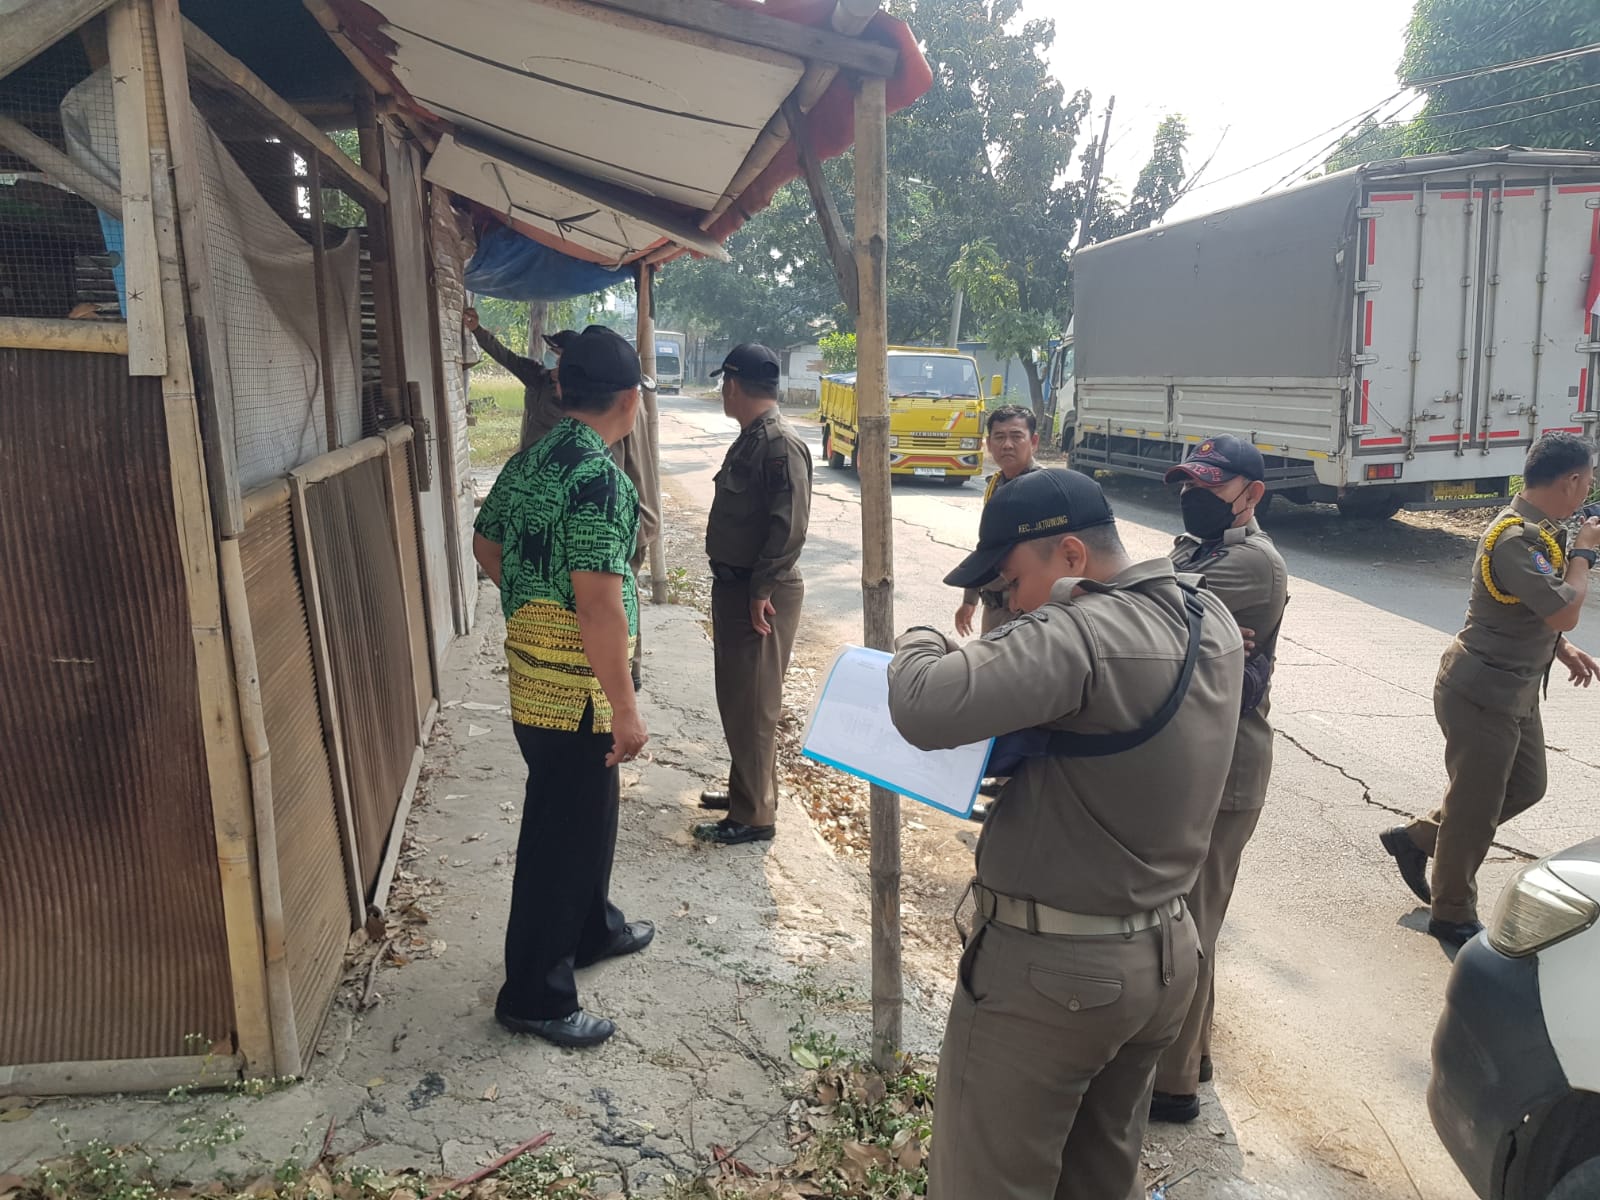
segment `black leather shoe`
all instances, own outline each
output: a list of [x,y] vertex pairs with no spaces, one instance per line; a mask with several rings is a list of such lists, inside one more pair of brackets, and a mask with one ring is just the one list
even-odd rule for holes
[[1199,1067],[1198,1080],[1203,1083],[1212,1081],[1214,1076],[1213,1064],[1210,1056],[1202,1056],[1200,1060]]
[[1484,930],[1483,923],[1477,921],[1453,922],[1430,919],[1427,932],[1442,942],[1459,948],[1464,946]]
[[576,960],[575,966],[579,968],[587,967],[608,959],[620,957],[639,952],[652,942],[656,932],[654,924],[647,920],[627,922],[624,931],[613,942],[597,955]]
[[699,840],[721,845],[734,845],[770,841],[775,837],[775,826],[752,826],[725,818],[715,823],[698,825],[694,831],[694,836]]
[[1380,834],[1380,841],[1386,851],[1394,857],[1403,880],[1423,904],[1431,904],[1431,892],[1428,881],[1428,855],[1415,845],[1403,826],[1397,826]]
[[496,1011],[496,1020],[510,1032],[537,1036],[558,1045],[571,1048],[581,1048],[599,1045],[615,1033],[616,1026],[610,1019],[593,1016],[580,1008],[564,1018],[537,1020],[516,1017]]
[[999,796],[1004,787],[1005,781],[997,778],[989,777],[981,780],[978,791],[982,795],[993,798]]
[[730,805],[730,798],[728,792],[719,790],[707,790],[700,793],[699,806],[704,809],[719,811],[727,811]]
[[1187,1124],[1197,1119],[1200,1113],[1200,1103],[1196,1094],[1180,1095],[1155,1091],[1152,1096],[1150,1111],[1150,1121],[1178,1124]]

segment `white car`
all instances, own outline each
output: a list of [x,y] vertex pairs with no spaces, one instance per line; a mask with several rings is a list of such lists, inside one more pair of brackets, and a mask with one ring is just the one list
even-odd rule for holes
[[1484,933],[1463,947],[1455,963],[1433,1045],[1433,1072],[1427,1098],[1435,1130],[1478,1196],[1490,1200],[1594,1200],[1600,1196],[1600,919],[1600,838],[1522,867],[1508,884]]

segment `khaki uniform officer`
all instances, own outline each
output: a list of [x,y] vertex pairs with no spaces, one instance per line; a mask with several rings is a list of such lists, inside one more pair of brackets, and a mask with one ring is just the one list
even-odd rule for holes
[[[1546,787],[1546,755],[1540,708],[1541,688],[1554,660],[1568,668],[1573,683],[1588,686],[1600,673],[1594,660],[1560,636],[1577,626],[1600,539],[1600,520],[1585,520],[1568,551],[1557,522],[1571,517],[1585,501],[1594,480],[1593,450],[1586,442],[1569,434],[1550,434],[1531,446],[1524,469],[1525,489],[1496,518],[1480,542],[1474,565],[1465,626],[1443,656],[1434,691],[1435,715],[1444,734],[1448,786],[1442,805],[1428,816],[1380,835],[1413,893],[1431,906],[1429,934],[1459,946],[1479,933],[1475,877],[1499,826],[1541,800]],[[1431,890],[1427,878],[1428,857],[1433,857]]]
[[713,578],[712,611],[716,694],[730,758],[727,790],[702,792],[702,807],[729,810],[726,819],[695,828],[697,838],[726,845],[769,840],[774,836],[778,796],[776,734],[782,711],[782,689],[799,623],[804,589],[797,565],[807,533],[812,469],[809,449],[779,413],[777,395],[779,368],[777,356],[765,346],[744,343],[731,350],[720,369],[724,412],[740,423],[741,433],[729,449],[718,476],[705,540]]
[[1200,443],[1186,461],[1167,473],[1167,483],[1182,481],[1181,505],[1185,531],[1168,554],[1177,570],[1203,575],[1208,589],[1222,600],[1241,627],[1252,631],[1255,648],[1250,654],[1245,699],[1226,782],[1205,862],[1188,900],[1204,952],[1196,994],[1178,1039],[1163,1055],[1156,1074],[1151,1119],[1187,1123],[1199,1116],[1198,1084],[1210,1078],[1210,1037],[1215,1003],[1214,978],[1217,943],[1245,848],[1254,832],[1265,801],[1272,764],[1273,732],[1268,720],[1271,669],[1287,599],[1287,570],[1280,554],[1255,520],[1255,509],[1264,493],[1264,462],[1253,444],[1223,435]]
[[[1036,417],[1031,409],[1018,405],[1005,405],[987,414],[987,451],[996,461],[997,471],[989,477],[982,504],[986,508],[996,493],[1013,480],[1038,469],[1034,460],[1039,442]],[[972,619],[978,605],[982,603],[981,632],[986,633],[1018,615],[1005,606],[1003,593],[990,589],[966,588],[955,618],[955,627],[958,634],[968,637],[973,631]]]
[[1199,971],[1199,938],[1183,902],[1202,866],[1229,767],[1242,692],[1244,653],[1238,626],[1219,600],[1163,558],[1137,563],[1127,558],[1101,488],[1083,473],[1049,468],[1009,484],[983,512],[978,549],[945,579],[954,586],[983,586],[999,575],[1023,617],[963,646],[928,628],[901,636],[889,673],[890,713],[898,730],[916,747],[935,750],[997,735],[995,773],[1011,777],[981,834],[976,860],[977,925],[962,956],[938,1070],[939,1124],[931,1159],[929,1200],[1122,1200],[1141,1195],[1137,1172],[1157,1060],[1184,1023]]

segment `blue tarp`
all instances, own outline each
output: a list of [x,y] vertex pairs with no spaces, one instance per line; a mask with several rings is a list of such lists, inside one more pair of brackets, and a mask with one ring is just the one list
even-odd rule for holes
[[465,284],[469,292],[511,301],[556,301],[597,292],[633,277],[630,268],[613,269],[576,259],[541,244],[505,226],[495,226],[481,236],[475,253],[465,269]]

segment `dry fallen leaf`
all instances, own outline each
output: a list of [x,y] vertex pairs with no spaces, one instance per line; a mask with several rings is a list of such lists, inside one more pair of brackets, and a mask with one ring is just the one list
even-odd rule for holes
[[29,1118],[34,1110],[26,1107],[18,1107],[0,1113],[0,1122],[17,1122]]
[[482,840],[487,837],[486,832],[476,832],[463,839],[463,844],[470,843]]
[[493,1102],[497,1100],[499,1092],[497,1084],[491,1084],[484,1092],[482,1098],[486,1101]]

